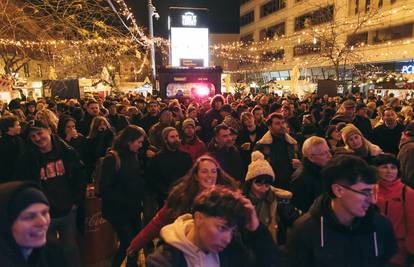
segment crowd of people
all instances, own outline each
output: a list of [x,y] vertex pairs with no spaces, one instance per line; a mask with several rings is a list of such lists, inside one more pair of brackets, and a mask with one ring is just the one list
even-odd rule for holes
[[102,215],[116,232],[118,243],[111,267],[139,266],[138,255],[143,249],[148,267],[244,266],[329,267],[413,267],[414,257],[414,101],[389,94],[384,96],[355,94],[333,97],[311,94],[300,99],[294,95],[261,94],[253,95],[225,94],[203,99],[182,98],[163,99],[129,93],[103,98],[93,94],[82,99],[23,98],[0,104],[0,205],[1,209],[0,260],[2,266],[82,266],[77,237],[84,232],[86,187],[93,185],[95,194],[102,202]]

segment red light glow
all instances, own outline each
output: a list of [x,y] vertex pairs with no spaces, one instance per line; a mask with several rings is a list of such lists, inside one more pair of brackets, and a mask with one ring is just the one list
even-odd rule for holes
[[201,97],[208,96],[210,92],[210,89],[208,87],[204,86],[197,86],[195,92],[197,95]]

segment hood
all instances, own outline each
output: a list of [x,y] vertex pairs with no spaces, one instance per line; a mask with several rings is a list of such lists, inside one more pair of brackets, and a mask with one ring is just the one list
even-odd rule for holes
[[160,235],[163,240],[168,244],[176,248],[182,252],[187,262],[188,266],[199,266],[200,262],[207,262],[210,260],[216,261],[218,264],[219,260],[218,254],[213,254],[211,253],[207,254],[205,253],[191,242],[187,237],[187,236],[190,231],[194,226],[194,222],[193,218],[191,214],[184,214],[176,219],[174,223],[166,226],[161,229]]
[[400,151],[402,147],[406,144],[410,143],[414,143],[414,137],[409,137],[403,141],[402,139],[399,145],[399,146]]
[[377,238],[377,234],[374,223],[374,218],[376,214],[376,211],[374,206],[368,209],[366,215],[362,218],[355,218],[352,225],[348,226],[341,224],[334,213],[331,207],[331,199],[326,193],[316,199],[309,210],[311,217],[315,220],[319,222],[320,226],[320,246],[323,247],[325,246],[325,240],[326,228],[330,228],[338,232],[350,235],[372,234],[372,241],[375,249],[374,252],[376,257],[380,256],[379,255]]
[[[273,137],[270,131],[267,131],[265,135],[256,143],[259,144],[266,144],[266,145],[274,143],[273,142]],[[285,141],[290,144],[293,145],[297,145],[297,141],[291,136],[289,134],[285,133]]]
[[[365,138],[363,138],[367,148],[370,156],[374,156],[374,157],[379,155],[384,152],[382,150],[379,146],[378,146],[372,143]],[[347,145],[346,144],[345,149],[351,152],[356,152],[352,149]]]

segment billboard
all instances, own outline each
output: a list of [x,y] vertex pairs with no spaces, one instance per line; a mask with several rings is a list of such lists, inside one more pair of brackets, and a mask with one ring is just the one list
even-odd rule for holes
[[200,8],[193,8],[171,7],[169,11],[169,27],[171,48],[170,55],[170,64],[174,67],[208,67],[209,63],[209,48],[208,9]]

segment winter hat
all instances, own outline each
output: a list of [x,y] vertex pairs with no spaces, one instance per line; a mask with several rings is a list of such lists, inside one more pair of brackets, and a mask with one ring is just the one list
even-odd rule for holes
[[162,134],[162,138],[165,144],[167,143],[167,138],[168,134],[172,131],[177,131],[176,128],[172,127],[167,127],[163,129]]
[[364,138],[364,137],[360,130],[352,124],[347,124],[343,129],[342,127],[341,134],[343,142],[347,144],[347,140],[350,136],[352,134],[358,134],[362,137]]
[[10,201],[8,206],[9,222],[12,223],[14,222],[21,212],[29,206],[35,203],[41,203],[45,204],[49,207],[49,202],[44,194],[38,187],[34,186],[27,186],[24,187],[14,195]]
[[195,127],[195,123],[193,119],[192,118],[188,118],[184,120],[182,124],[182,129],[184,129],[188,126],[192,126]]
[[251,155],[252,162],[250,163],[248,167],[248,171],[245,178],[245,181],[248,181],[262,175],[266,175],[270,176],[274,181],[275,177],[275,174],[271,166],[260,151],[254,151]]

